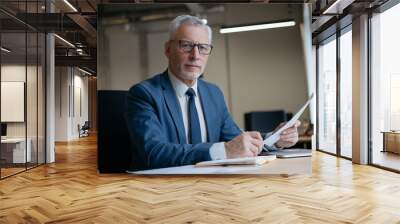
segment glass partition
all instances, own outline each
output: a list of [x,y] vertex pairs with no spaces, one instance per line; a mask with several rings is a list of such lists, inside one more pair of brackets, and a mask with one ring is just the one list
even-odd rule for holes
[[28,168],[32,167],[37,165],[37,155],[38,143],[37,138],[38,126],[37,122],[38,122],[37,116],[38,117],[37,109],[38,104],[37,100],[38,96],[38,90],[37,86],[38,82],[38,65],[37,67],[38,59],[38,51],[37,47],[38,37],[37,32],[31,31],[27,33],[27,53],[28,51],[27,60],[27,97],[26,101],[27,107],[26,106],[27,114],[27,141],[29,145],[27,149],[30,153],[29,155],[30,157],[27,164]]
[[27,133],[26,116],[26,105],[25,103],[27,87],[27,69],[26,60],[27,56],[26,37],[26,32],[2,32],[1,37],[1,47],[2,45],[1,59],[1,122],[6,125],[6,134],[2,134],[1,147],[1,175],[4,177],[26,170],[26,162],[30,162],[31,152],[29,149],[29,142],[27,150],[26,133]]
[[46,81],[45,76],[46,54],[45,47],[46,43],[45,34],[41,33],[38,33],[38,53],[37,76],[37,103],[38,101],[37,110],[37,127],[38,131],[37,136],[37,161],[39,165],[45,163],[46,156],[45,147],[45,99],[46,99],[45,95],[46,91],[45,90],[46,86],[45,81]]
[[[35,28],[17,19],[11,14],[0,11],[0,37],[1,55],[0,59],[1,103],[0,109],[1,113],[1,135],[2,137],[0,147],[0,178],[4,178],[11,175],[21,172],[45,162],[45,61],[46,57],[45,46],[45,35]],[[43,11],[43,7],[44,1],[18,1],[18,16],[23,16],[25,12],[32,13],[37,13]],[[15,3],[10,3],[1,2],[0,7],[9,6]]]

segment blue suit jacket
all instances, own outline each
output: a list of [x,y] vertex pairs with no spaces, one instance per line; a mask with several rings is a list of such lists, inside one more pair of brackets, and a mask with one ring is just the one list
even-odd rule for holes
[[213,143],[224,141],[229,141],[241,133],[241,131],[231,118],[226,105],[223,94],[217,86],[200,79],[198,81],[198,91],[204,115],[208,135],[207,142],[198,144],[187,144],[183,119],[179,103],[175,92],[169,79],[167,71],[131,87],[127,96],[127,124],[130,134],[130,138],[134,148],[133,169],[142,169],[159,168],[192,164],[202,161],[211,160],[209,150]]

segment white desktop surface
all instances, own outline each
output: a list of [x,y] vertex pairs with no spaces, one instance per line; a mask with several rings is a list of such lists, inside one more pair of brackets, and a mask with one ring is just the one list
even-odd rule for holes
[[[13,149],[13,163],[25,163],[25,159],[26,160],[28,160],[26,162],[31,162],[31,148],[32,142],[30,138],[24,139],[26,138],[14,138],[8,137],[4,139],[1,139],[1,144],[15,144],[15,146]],[[27,143],[26,151],[25,150],[25,141],[26,139]],[[25,153],[25,151],[26,152],[26,156]]]
[[[25,138],[11,138],[5,137],[7,138],[3,138],[1,139],[1,143],[17,143],[24,142],[25,140]],[[29,139],[28,140],[29,142]]]
[[183,166],[148,170],[132,172],[127,172],[131,174],[148,175],[181,175],[204,174],[210,174],[214,175],[227,174],[243,174],[266,175],[285,175],[308,174],[312,174],[311,157],[300,157],[298,158],[293,158],[277,159],[262,165],[242,165],[224,166],[202,167],[195,167],[192,165]]

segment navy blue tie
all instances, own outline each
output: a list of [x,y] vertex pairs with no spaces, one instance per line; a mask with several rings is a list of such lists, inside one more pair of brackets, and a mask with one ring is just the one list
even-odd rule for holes
[[202,142],[200,125],[198,115],[195,103],[195,91],[191,88],[189,88],[186,93],[189,97],[188,105],[189,125],[189,144],[195,144],[200,143]]

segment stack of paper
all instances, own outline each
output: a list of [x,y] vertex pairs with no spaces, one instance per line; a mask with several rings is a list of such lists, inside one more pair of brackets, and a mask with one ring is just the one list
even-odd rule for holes
[[217,160],[200,162],[195,165],[195,167],[215,166],[219,166],[236,165],[261,165],[268,162],[276,159],[276,155],[268,155],[270,156],[266,156],[248,157],[231,159]]

